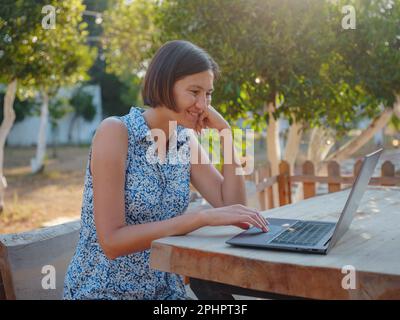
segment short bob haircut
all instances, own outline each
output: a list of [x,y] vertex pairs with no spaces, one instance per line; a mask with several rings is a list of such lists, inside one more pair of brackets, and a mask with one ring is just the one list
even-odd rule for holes
[[218,78],[220,74],[219,68],[217,64],[206,51],[190,42],[182,40],[167,41],[162,47],[160,47],[151,61],[145,76],[144,83],[142,90],[142,96],[144,104],[154,108],[163,104],[168,108],[177,111],[177,108],[173,94],[173,87],[175,82],[189,75],[211,70],[214,75],[214,79]]

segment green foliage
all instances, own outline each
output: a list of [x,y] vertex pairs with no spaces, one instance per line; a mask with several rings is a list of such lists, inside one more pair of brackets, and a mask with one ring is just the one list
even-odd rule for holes
[[[96,23],[96,17],[92,15],[86,15],[83,17],[83,21],[87,24],[87,30],[91,37],[95,37],[100,36],[103,32],[103,24],[101,23]],[[111,1],[107,0],[83,0],[83,2],[86,8],[86,10],[89,10],[93,12],[99,12],[101,18],[101,13],[106,10],[108,6]],[[100,42],[95,41],[97,42],[92,43],[100,48]]]
[[400,118],[399,118],[395,116],[394,115],[391,119],[390,124],[399,134],[400,132]]
[[[0,18],[0,39],[10,39],[1,45],[2,55],[0,59],[1,80],[7,83],[14,79],[19,79],[19,96],[34,95],[36,90],[48,92],[52,96],[60,86],[71,85],[87,79],[87,70],[91,65],[96,54],[96,50],[90,48],[85,44],[87,35],[87,25],[82,22],[82,13],[85,8],[80,0],[71,0],[67,1],[57,0],[49,1],[7,1],[5,6],[1,5]],[[41,11],[44,5],[53,5],[56,9],[56,22],[55,29],[46,29],[42,27],[42,20],[45,15]]]
[[65,97],[61,98],[56,97],[49,100],[49,118],[52,128],[56,128],[58,125],[58,121],[64,117],[67,114],[74,111],[74,109],[70,104],[69,100]]
[[0,9],[0,48],[1,52],[0,65],[0,78],[1,82],[9,83],[13,78],[23,79],[32,77],[35,71],[35,67],[30,60],[32,55],[35,51],[37,46],[37,41],[33,37],[38,32],[41,27],[40,23],[43,16],[41,12],[42,7],[47,4],[47,1],[27,1],[3,0]]
[[72,107],[77,117],[82,116],[85,120],[89,122],[93,120],[96,114],[96,109],[92,101],[92,96],[81,89],[78,89],[72,97],[71,96],[70,103]]
[[103,115],[104,117],[113,116],[121,116],[129,112],[130,108],[134,105],[138,105],[140,104],[138,96],[140,91],[140,80],[138,77],[132,76],[126,79],[118,78],[117,76],[110,74],[103,74],[100,79],[100,83],[102,88],[102,101]]
[[[14,110],[16,114],[16,117],[15,122],[19,122],[23,121],[26,117],[34,115],[38,112],[39,108],[39,106],[38,102],[34,99],[30,99],[20,100],[17,96],[14,102]],[[1,107],[0,110],[0,124],[3,120],[3,109],[5,109]],[[4,94],[0,94],[0,104],[2,107],[4,99]]]
[[125,106],[126,105],[132,106],[132,104],[138,105],[139,104],[144,104],[142,103],[140,94],[141,88],[141,79],[137,76],[132,76],[127,79],[123,79],[122,82],[123,83],[121,95],[121,100]]
[[338,7],[345,4],[352,4],[356,8],[357,18],[357,25],[356,29],[349,32],[342,32],[338,38],[340,45],[341,53],[349,66],[354,69],[354,77],[357,83],[363,86],[368,93],[377,101],[381,102],[387,106],[392,106],[395,100],[395,93],[400,91],[400,1],[378,0],[372,1],[358,0],[346,1],[342,0],[338,2]]
[[134,75],[144,69],[146,59],[150,58],[151,49],[156,41],[156,32],[153,21],[155,16],[156,0],[137,0],[129,2],[122,0],[116,0],[111,3],[110,8],[104,12],[104,26],[103,45],[107,66],[106,71],[119,75],[129,76]]
[[[9,37],[9,42],[4,45],[4,55],[0,60],[0,64],[3,76],[6,81],[16,78],[22,81],[25,86],[38,88],[45,87],[51,87],[75,83],[86,79],[86,71],[91,65],[95,52],[89,49],[85,44],[87,33],[86,24],[82,23],[81,13],[85,9],[80,0],[63,1],[59,0],[51,1],[15,1],[9,4],[8,10],[2,10],[1,23],[7,27],[1,29],[1,37]],[[56,9],[56,29],[44,29],[41,23],[44,16],[41,12],[43,5],[53,5]]]
[[[294,115],[302,121],[304,105],[297,105],[300,99],[292,93],[294,88],[299,86],[298,92],[304,93],[303,83],[315,83],[317,79],[311,78],[318,76],[319,68],[327,56],[322,49],[327,45],[326,38],[331,33],[326,22],[327,11],[322,1],[267,1],[253,0],[215,1],[211,0],[191,1],[176,0],[163,2],[158,20],[163,42],[175,38],[187,39],[207,49],[220,65],[223,75],[216,88],[214,104],[230,119],[246,118],[248,123],[257,129],[264,128],[269,116],[264,112],[264,103],[274,101],[279,96],[286,108],[279,108],[278,112],[285,112],[288,117]],[[248,119],[249,111],[252,117]]]
[[[221,67],[222,75],[215,87],[213,105],[230,121],[244,119],[243,125],[260,131],[268,124],[269,116],[265,109],[265,104],[271,102],[279,106],[273,116],[284,116],[291,124],[294,120],[306,123],[309,127],[324,126],[334,129],[340,134],[344,134],[360,120],[366,117],[372,118],[381,112],[380,105],[391,106],[394,93],[400,91],[399,23],[400,19],[400,3],[387,0],[340,0],[336,1],[304,0],[175,0],[152,1],[137,0],[127,4],[122,0],[116,0],[105,16],[104,40],[109,70],[118,75],[136,73],[144,68],[149,59],[162,43],[175,39],[188,40],[206,49]],[[343,30],[342,25],[342,7],[349,4],[354,5],[357,19],[356,30]]]

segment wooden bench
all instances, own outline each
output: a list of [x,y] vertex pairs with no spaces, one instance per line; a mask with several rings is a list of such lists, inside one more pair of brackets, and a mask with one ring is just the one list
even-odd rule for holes
[[[72,222],[50,227],[39,229],[29,232],[5,235],[0,235],[0,300],[5,299],[23,299],[56,300],[62,298],[64,279],[66,270],[75,251],[79,235],[80,225],[80,221],[77,220]],[[202,198],[192,192],[188,212],[211,207]],[[45,289],[42,285],[42,281],[49,276],[50,272],[45,266],[50,266],[54,267],[55,273],[55,289]]]
[[[80,221],[74,221],[64,224],[55,226],[18,234],[0,235],[0,299],[22,299],[27,300],[31,299],[50,300],[61,299],[62,297],[64,279],[67,267],[74,253],[79,235],[80,225]],[[42,285],[42,281],[46,276],[50,275],[51,270],[44,266],[49,266],[54,267],[55,273],[55,289],[50,288],[44,289]]]

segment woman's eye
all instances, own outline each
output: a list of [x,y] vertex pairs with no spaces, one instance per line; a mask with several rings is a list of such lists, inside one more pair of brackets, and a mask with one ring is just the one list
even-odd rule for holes
[[197,95],[198,93],[198,91],[190,91],[194,94]]

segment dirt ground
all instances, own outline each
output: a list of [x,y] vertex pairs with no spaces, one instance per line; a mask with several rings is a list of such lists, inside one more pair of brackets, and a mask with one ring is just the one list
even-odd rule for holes
[[57,149],[57,157],[53,157],[53,150],[49,149],[46,169],[40,174],[34,175],[30,174],[30,160],[35,154],[35,148],[5,148],[5,175],[8,185],[5,198],[5,209],[0,215],[0,234],[11,233],[26,231],[45,226],[64,222],[70,219],[79,218],[81,206],[85,170],[89,146],[79,147],[65,147]]

